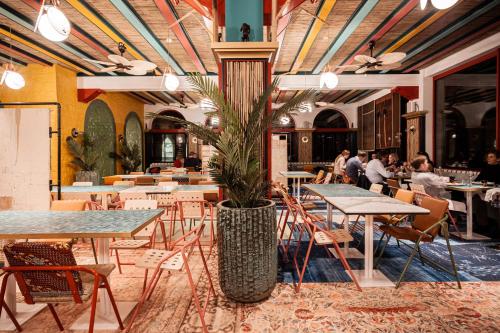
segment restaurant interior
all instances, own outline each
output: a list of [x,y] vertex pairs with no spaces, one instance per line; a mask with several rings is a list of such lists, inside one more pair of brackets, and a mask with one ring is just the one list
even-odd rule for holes
[[482,332],[499,332],[500,322],[500,79],[500,0],[0,0],[0,332]]

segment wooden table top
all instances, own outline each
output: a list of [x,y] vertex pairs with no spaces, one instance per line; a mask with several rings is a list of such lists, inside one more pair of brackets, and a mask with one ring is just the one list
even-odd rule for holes
[[140,230],[153,221],[163,213],[164,209],[157,209],[155,210],[145,210],[81,211],[0,211],[0,219],[1,223],[0,234],[0,239],[36,239],[59,238],[101,238],[124,237],[131,237]]
[[285,177],[288,178],[312,178],[316,177],[316,175],[305,171],[281,171],[280,174]]

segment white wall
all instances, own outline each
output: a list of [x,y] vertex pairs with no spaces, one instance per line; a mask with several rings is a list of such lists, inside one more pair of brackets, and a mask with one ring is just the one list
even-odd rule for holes
[[13,209],[22,210],[48,210],[50,203],[49,181],[50,175],[50,140],[48,135],[50,114],[49,109],[0,109],[0,132],[2,136],[0,143],[0,196],[13,197]]

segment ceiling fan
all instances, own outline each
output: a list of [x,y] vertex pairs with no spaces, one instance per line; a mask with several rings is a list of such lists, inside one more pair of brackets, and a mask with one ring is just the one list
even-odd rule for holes
[[100,69],[99,72],[110,72],[117,71],[124,72],[131,75],[146,75],[148,71],[153,71],[157,66],[153,63],[148,61],[140,60],[129,60],[123,57],[126,50],[126,46],[121,42],[118,43],[118,49],[121,55],[112,54],[108,55],[108,59],[112,62],[101,61],[90,59],[83,59],[90,62],[108,66]]
[[375,45],[375,41],[369,41],[370,56],[366,55],[356,55],[354,58],[356,63],[350,65],[338,66],[336,68],[343,69],[349,71],[355,71],[356,74],[360,74],[364,73],[368,71],[374,71],[389,70],[397,68],[401,66],[400,61],[406,57],[406,53],[400,52],[396,52],[383,54],[377,57],[373,57],[373,52]]

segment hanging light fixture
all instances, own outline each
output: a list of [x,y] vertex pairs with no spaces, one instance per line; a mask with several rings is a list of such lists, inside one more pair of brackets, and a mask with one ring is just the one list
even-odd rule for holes
[[164,80],[165,88],[169,91],[176,91],[179,86],[180,83],[179,80],[177,76],[171,73],[167,73],[166,75],[165,73]]
[[22,75],[15,71],[15,69],[13,65],[12,64],[8,64],[0,80],[0,84],[1,84],[5,83],[9,88],[17,90],[23,88],[25,85],[25,81]]
[[69,21],[63,12],[56,7],[60,5],[60,0],[49,0],[47,6],[44,1],[42,3],[35,27],[34,31],[38,30],[41,34],[43,36],[49,40],[56,42],[60,42],[66,40],[69,36],[71,29],[71,25]]
[[[9,88],[17,90],[23,88],[25,85],[25,81],[22,75],[14,70],[15,68],[12,62],[12,57],[10,52],[10,63],[6,64],[6,66],[1,78],[0,79],[0,84],[1,86],[4,82]],[[9,27],[10,36],[9,37],[10,49],[12,53],[12,41],[11,43],[12,34],[11,27]]]
[[[441,10],[450,8],[458,2],[458,0],[431,0],[432,5],[437,9]],[[426,7],[428,0],[420,0],[420,6],[421,10],[424,10]]]
[[328,69],[328,70],[322,73],[320,77],[320,88],[324,88],[322,87],[325,86],[329,89],[334,89],[338,84],[339,80],[337,75],[333,72]]
[[427,4],[427,0],[420,0],[420,9],[423,10],[425,9]]

